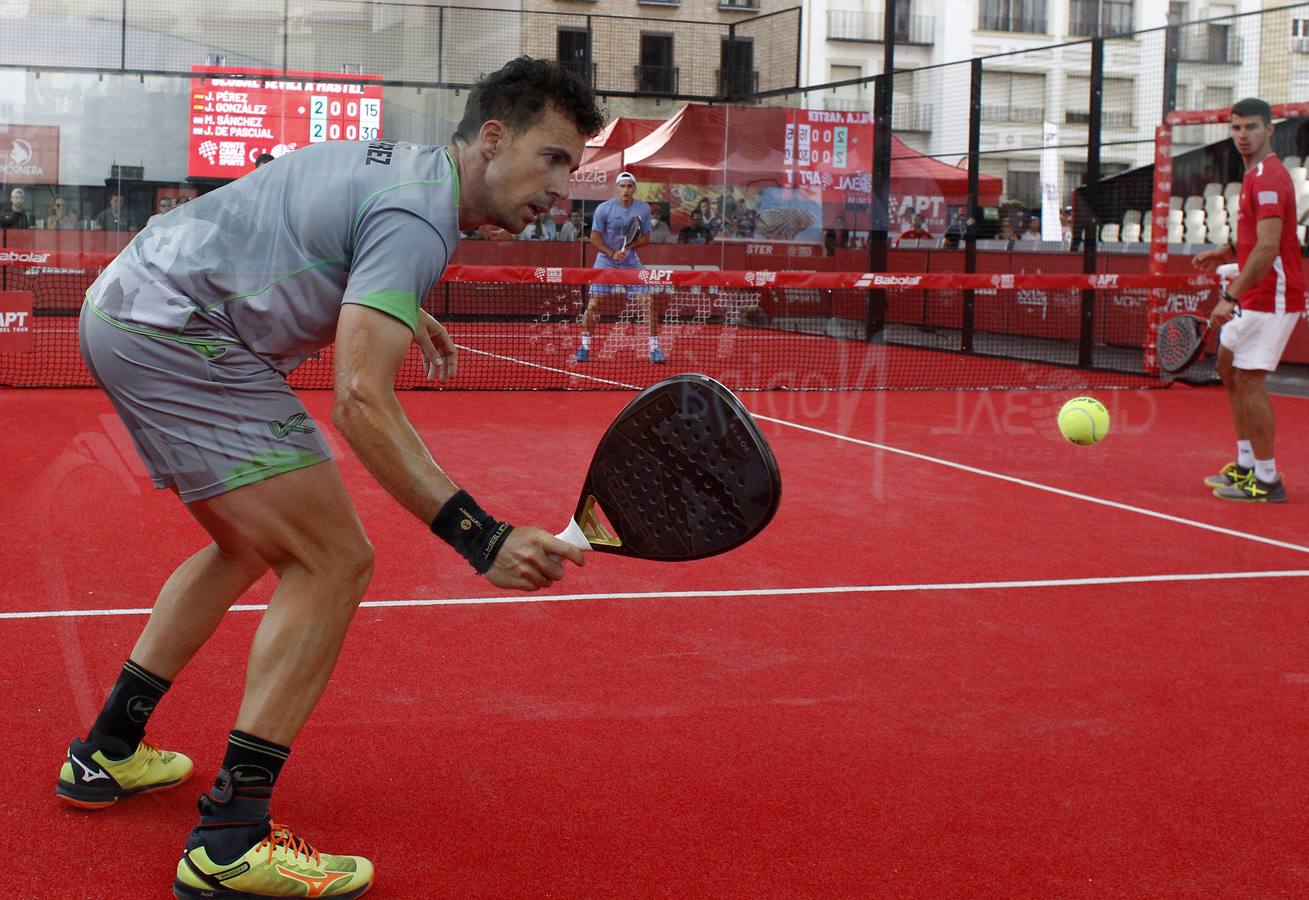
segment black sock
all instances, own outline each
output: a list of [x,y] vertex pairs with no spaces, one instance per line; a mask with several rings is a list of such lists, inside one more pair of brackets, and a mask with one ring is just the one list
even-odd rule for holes
[[110,759],[123,759],[135,752],[144,735],[149,717],[172,683],[149,672],[129,659],[125,663],[121,672],[88,736]]
[[220,771],[210,792],[199,800],[200,822],[188,842],[188,850],[203,843],[212,861],[222,864],[233,862],[258,841],[267,836],[269,828],[269,808],[273,787],[291,749],[233,729]]

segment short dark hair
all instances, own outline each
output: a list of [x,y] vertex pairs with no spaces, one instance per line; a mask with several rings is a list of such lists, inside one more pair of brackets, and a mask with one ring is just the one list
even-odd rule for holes
[[522,56],[509,62],[497,71],[482,77],[470,92],[463,116],[452,137],[462,143],[470,143],[484,123],[492,119],[503,121],[512,129],[518,131],[526,130],[536,123],[548,104],[552,104],[572,119],[580,133],[589,137],[600,131],[604,124],[604,115],[597,107],[594,93],[578,76],[555,60],[545,60]]
[[254,163],[256,168],[262,167],[264,165],[273,161],[275,157],[269,153],[262,153],[257,156]]
[[1272,108],[1266,101],[1256,98],[1245,98],[1234,104],[1231,108],[1231,115],[1247,117],[1256,116],[1262,119],[1265,125],[1270,125],[1272,121]]

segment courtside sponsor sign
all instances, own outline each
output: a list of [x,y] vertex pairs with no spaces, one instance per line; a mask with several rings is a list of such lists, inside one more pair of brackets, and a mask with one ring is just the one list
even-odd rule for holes
[[21,291],[0,291],[0,354],[29,354],[33,348],[33,296],[31,292]]
[[864,273],[855,281],[854,288],[886,288],[891,287],[908,288],[920,286],[923,277],[914,275],[891,275],[879,273]]
[[42,184],[59,184],[59,126],[13,125],[0,125],[0,181],[19,185]]

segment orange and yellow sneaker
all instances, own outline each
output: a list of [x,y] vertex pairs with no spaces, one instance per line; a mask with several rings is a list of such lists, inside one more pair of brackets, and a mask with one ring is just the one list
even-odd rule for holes
[[207,849],[203,844],[185,852],[179,861],[173,888],[174,896],[180,900],[214,900],[220,898],[313,897],[357,898],[371,887],[374,872],[372,863],[363,857],[321,854],[282,824],[271,823],[269,835],[232,862],[218,863],[210,859]]
[[132,755],[123,760],[113,760],[106,756],[96,743],[75,738],[71,744],[56,785],[56,795],[66,803],[82,809],[99,809],[113,805],[119,798],[130,795],[168,789],[186,781],[192,773],[192,761],[181,753],[160,750],[143,739]]

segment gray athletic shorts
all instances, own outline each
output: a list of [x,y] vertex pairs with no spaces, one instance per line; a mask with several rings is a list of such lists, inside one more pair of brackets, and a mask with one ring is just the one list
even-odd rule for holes
[[176,488],[183,502],[203,499],[286,472],[320,463],[332,457],[326,441],[283,376],[240,344],[217,341],[185,341],[157,332],[113,323],[88,300],[82,308],[79,331],[82,356],[92,376],[106,392],[126,427],[157,488]]

